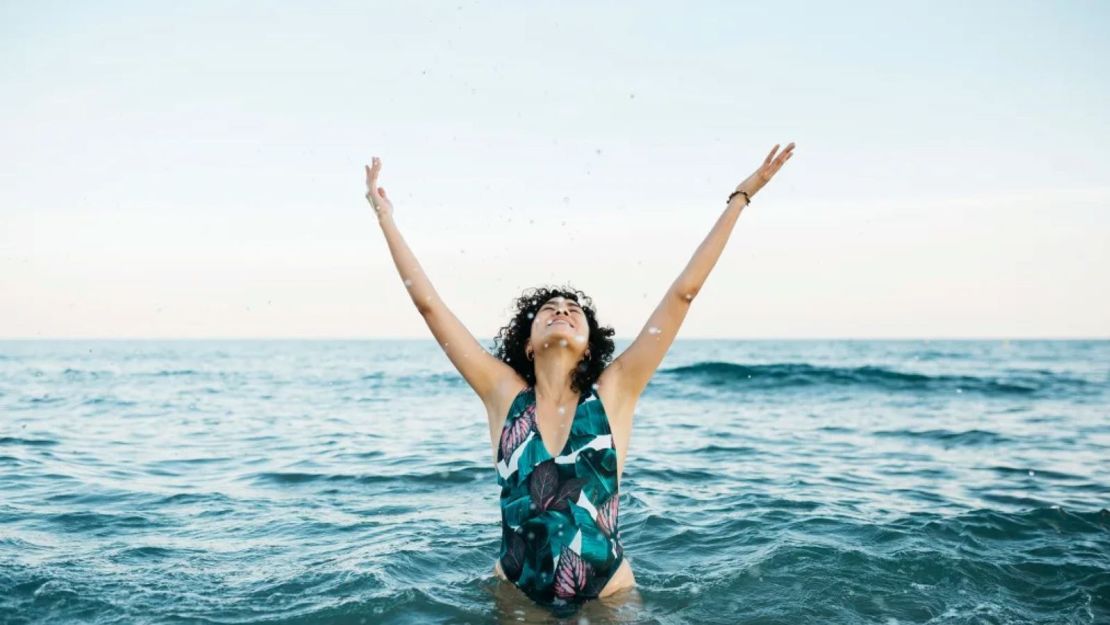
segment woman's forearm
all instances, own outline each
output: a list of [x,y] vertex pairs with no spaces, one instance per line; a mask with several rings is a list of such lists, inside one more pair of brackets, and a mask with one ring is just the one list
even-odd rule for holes
[[746,206],[748,200],[741,194],[736,194],[728,204],[710,232],[699,246],[685,268],[673,284],[672,289],[689,301],[700,290],[720,256],[728,240],[739,215]]
[[392,214],[387,214],[379,217],[379,222],[395,265],[417,310],[423,314],[437,301],[439,297],[430,281],[426,276],[416,258],[404,239],[393,220]]

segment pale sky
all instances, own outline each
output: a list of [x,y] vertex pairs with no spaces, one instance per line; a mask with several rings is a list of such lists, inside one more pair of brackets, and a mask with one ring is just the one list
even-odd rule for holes
[[796,154],[744,212],[678,335],[687,338],[901,337],[1109,337],[1110,321],[1110,3],[1104,2],[501,2],[292,3],[260,2],[23,2],[0,4],[0,338],[431,337],[399,277],[365,194],[363,164],[380,155],[396,222],[442,298],[479,340],[488,341],[508,319],[509,306],[525,287],[569,283],[593,297],[602,323],[634,337],[725,207],[725,199],[776,143],[796,142]]

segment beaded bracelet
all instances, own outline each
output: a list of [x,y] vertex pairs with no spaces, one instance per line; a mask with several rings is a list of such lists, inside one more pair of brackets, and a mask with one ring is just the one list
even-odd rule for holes
[[728,199],[726,200],[726,204],[730,203],[733,198],[738,194],[743,194],[747,200],[747,204],[750,204],[751,201],[750,196],[746,191],[742,190],[737,190],[728,196]]

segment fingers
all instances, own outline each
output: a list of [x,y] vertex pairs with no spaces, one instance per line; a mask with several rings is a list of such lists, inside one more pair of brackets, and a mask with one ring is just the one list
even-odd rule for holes
[[788,151],[784,151],[775,159],[774,163],[776,167],[781,166],[785,161],[793,152]]
[[381,167],[381,160],[377,157],[372,157],[373,167],[366,166],[367,183],[368,187],[372,189],[377,186],[377,180]]
[[776,170],[783,165],[793,154],[793,149],[795,144],[792,141],[774,160],[774,166]]
[[772,169],[772,175],[778,172],[789,158],[793,154],[788,154],[785,158],[781,160],[777,160]]
[[763,163],[765,165],[769,164],[772,160],[775,153],[779,148],[779,144],[776,144],[772,149],[765,159]]
[[794,144],[795,143],[791,142],[779,157],[780,161],[780,165],[790,158],[793,154]]

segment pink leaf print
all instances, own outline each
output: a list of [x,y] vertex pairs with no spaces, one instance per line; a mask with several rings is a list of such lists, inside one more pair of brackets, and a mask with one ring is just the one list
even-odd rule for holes
[[598,508],[597,523],[600,530],[608,537],[612,535],[613,530],[616,526],[618,512],[619,498],[617,493],[613,493],[606,502]]
[[529,433],[534,427],[534,405],[530,406],[507,427],[502,432],[500,443],[502,459],[508,462],[514,452],[517,448],[527,437]]
[[529,476],[529,494],[536,507],[536,512],[539,513],[547,510],[555,500],[558,489],[558,471],[553,459],[539,463],[535,466]]
[[560,557],[554,575],[554,589],[556,596],[565,599],[571,598],[580,593],[585,587],[588,575],[592,567],[576,553],[564,545],[561,550]]

